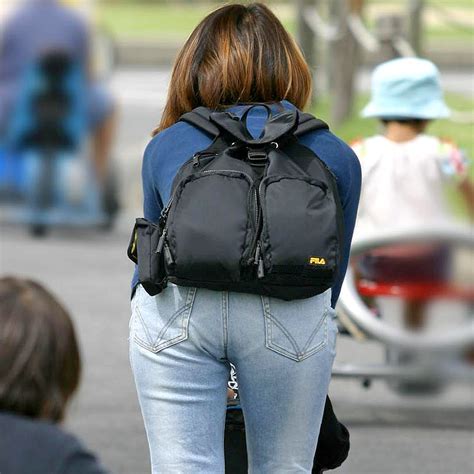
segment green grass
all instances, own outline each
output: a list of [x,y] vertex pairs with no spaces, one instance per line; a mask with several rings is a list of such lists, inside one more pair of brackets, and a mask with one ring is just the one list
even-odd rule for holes
[[[452,140],[465,152],[468,157],[470,162],[469,175],[471,180],[474,181],[474,166],[471,164],[474,157],[474,124],[463,124],[455,123],[449,120],[438,120],[429,125],[427,133]],[[360,118],[359,113],[368,100],[368,96],[360,94],[356,100],[353,116],[342,125],[333,129],[334,133],[349,143],[358,138],[370,136],[381,132],[381,128],[377,120]],[[465,97],[461,95],[451,93],[446,95],[446,101],[450,107],[458,111],[472,111],[474,108],[474,100]],[[459,193],[452,187],[447,189],[447,197],[453,209],[458,215],[466,215],[466,209],[464,204],[461,199]],[[330,102],[326,97],[321,99],[312,110],[315,115],[324,119],[329,120],[330,114]]]
[[[183,41],[205,15],[218,6],[216,3],[197,2],[192,4],[166,4],[115,2],[105,2],[98,5],[99,22],[116,36],[124,38],[139,38]],[[474,29],[460,28],[447,24],[432,26],[427,29],[427,41],[443,39],[465,41],[474,40]],[[287,5],[280,18],[289,31],[295,33],[294,9]],[[470,0],[453,0],[448,6],[457,6],[474,10],[474,3]],[[400,4],[401,0],[385,2],[377,0],[370,0],[370,3],[390,4],[403,8]],[[431,0],[427,3],[446,5],[442,0]],[[373,23],[373,19],[368,20],[369,25]]]
[[117,37],[148,38],[174,39],[181,40],[187,37],[193,30],[198,23],[210,10],[208,5],[191,6],[183,5],[161,5],[145,4],[141,5],[127,4],[104,4],[99,7],[99,22]]
[[[426,0],[425,2],[428,6],[432,5],[434,6],[439,5],[442,7],[450,6],[448,7],[454,7],[473,8],[473,4],[472,0]],[[406,4],[406,0],[366,0],[366,4],[380,4],[387,5],[400,6],[400,4]]]

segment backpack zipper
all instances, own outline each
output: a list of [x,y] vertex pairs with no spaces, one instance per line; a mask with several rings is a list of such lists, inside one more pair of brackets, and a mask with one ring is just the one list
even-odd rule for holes
[[[263,278],[265,275],[265,269],[263,257],[262,252],[262,246],[260,238],[263,230],[263,222],[260,226],[260,217],[261,203],[264,201],[263,190],[264,183],[266,178],[262,178],[260,182],[258,188],[258,193],[256,190],[257,227],[255,237],[255,241],[253,245],[251,254],[253,257],[253,265],[257,266],[257,275],[259,279]],[[317,186],[326,191],[327,187],[319,185]]]
[[163,252],[165,260],[168,265],[172,265],[174,262],[173,256],[172,255],[168,244],[166,240],[167,233],[168,231],[166,227],[160,237],[155,253],[157,254],[161,254]]
[[[259,193],[256,187],[254,189],[254,204],[255,226],[256,224],[255,234],[251,245],[250,258],[251,258],[250,263],[258,266],[258,277],[263,279],[264,275],[264,264],[263,259],[261,255],[261,245],[259,240],[260,228],[260,211],[259,198],[258,200]],[[252,184],[256,183],[251,176],[246,173],[241,171],[229,170],[206,170],[201,173],[206,174],[221,174],[221,172],[226,172],[239,173],[247,177]]]
[[160,237],[155,253],[161,253],[163,249],[167,233],[167,229],[165,229]]
[[[250,255],[251,257],[250,263],[256,265],[258,278],[263,278],[265,274],[263,259],[261,253],[261,244],[259,239],[260,229],[260,215],[259,192],[255,186],[254,191],[255,224],[256,226],[255,233],[251,247]],[[239,173],[247,177],[252,184],[256,183],[246,172],[231,170],[207,170],[202,172],[204,174],[221,174],[221,172],[226,172]]]
[[239,174],[243,175],[247,177],[252,184],[254,181],[250,175],[242,171],[238,170],[232,170],[222,169],[220,170],[206,170],[199,172],[202,174],[221,174],[224,172],[230,173]]
[[263,259],[261,253],[261,240],[260,242],[261,225],[260,221],[261,217],[261,212],[259,196],[259,191],[257,187],[255,187],[254,192],[255,216],[255,234],[251,246],[250,255],[250,259],[249,263],[252,265],[257,266],[257,273],[259,278],[263,278],[264,274],[264,264]]
[[264,263],[263,258],[261,252],[261,244],[260,240],[258,240],[256,246],[255,256],[254,259],[254,263],[257,267],[257,275],[259,279],[263,278],[265,275]]
[[166,207],[162,211],[160,217],[160,224],[164,226],[164,228],[157,245],[155,252],[156,254],[160,254],[164,251],[164,256],[168,265],[174,264],[174,261],[166,239],[168,231],[168,215],[170,211],[174,198],[174,196],[172,196],[169,201]]
[[206,157],[217,156],[218,154],[219,153],[207,152],[198,152],[194,154],[192,158],[183,164],[182,166],[184,166],[192,161],[193,165],[193,168],[197,168],[200,167],[200,162],[201,158]]

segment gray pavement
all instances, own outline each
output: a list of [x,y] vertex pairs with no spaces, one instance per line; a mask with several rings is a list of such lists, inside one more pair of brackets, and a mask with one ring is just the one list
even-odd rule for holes
[[[84,365],[84,375],[80,392],[72,406],[66,427],[79,435],[113,472],[119,474],[145,474],[149,471],[148,450],[128,360],[129,282],[133,267],[124,254],[134,216],[140,214],[139,170],[142,153],[152,128],[157,123],[165,95],[168,72],[122,71],[113,78],[112,85],[122,106],[118,139],[115,152],[116,164],[120,171],[125,209],[115,232],[108,234],[91,230],[73,231],[57,230],[44,240],[32,240],[22,228],[4,225],[0,231],[0,272],[31,276],[42,281],[64,300],[72,313],[80,336]],[[454,384],[437,397],[399,397],[382,382],[376,382],[367,391],[356,381],[333,379],[330,390],[337,414],[350,427],[352,442],[351,454],[346,464],[335,472],[353,474],[421,474],[436,473],[461,474],[474,472],[473,387]],[[380,362],[383,356],[383,349],[374,343],[360,343],[340,337],[338,344],[338,360],[346,362]]]

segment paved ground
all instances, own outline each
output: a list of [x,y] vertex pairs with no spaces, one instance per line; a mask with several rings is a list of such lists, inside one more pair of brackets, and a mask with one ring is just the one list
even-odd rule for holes
[[[115,77],[113,87],[120,97],[122,111],[116,155],[121,174],[127,213],[122,216],[115,233],[57,231],[43,241],[33,241],[21,228],[6,226],[2,227],[0,245],[0,271],[31,276],[41,280],[62,297],[73,313],[80,336],[85,369],[81,391],[73,405],[67,425],[101,456],[105,464],[114,472],[120,474],[146,474],[149,470],[147,446],[128,362],[127,337],[129,310],[129,281],[132,267],[124,255],[133,214],[139,213],[140,194],[137,187],[141,154],[149,132],[157,121],[164,96],[166,74],[137,73],[125,71]],[[336,472],[352,474],[401,474],[468,473],[474,470],[473,404],[474,400],[473,387],[452,386],[437,398],[409,398],[397,396],[379,381],[367,391],[356,381],[334,380],[330,388],[337,414],[349,426],[352,437],[352,449],[349,461]],[[380,361],[382,350],[374,344],[360,344],[340,338],[338,349],[338,360],[349,362]]]

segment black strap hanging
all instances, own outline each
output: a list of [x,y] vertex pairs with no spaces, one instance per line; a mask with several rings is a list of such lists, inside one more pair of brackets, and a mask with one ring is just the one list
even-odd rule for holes
[[198,107],[192,111],[184,114],[180,117],[180,121],[186,122],[202,130],[207,133],[213,137],[215,137],[220,134],[218,127],[211,122],[210,119],[211,111],[205,107]]
[[329,126],[323,121],[314,117],[310,114],[299,112],[299,116],[298,125],[295,131],[294,130],[294,135],[298,137],[310,132],[310,131],[321,130],[328,130]]

